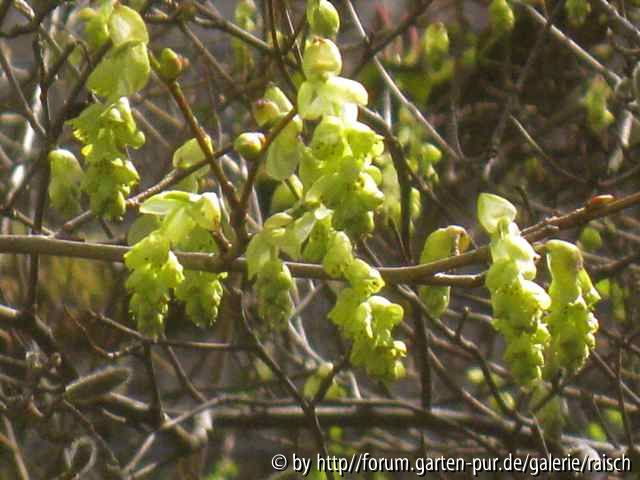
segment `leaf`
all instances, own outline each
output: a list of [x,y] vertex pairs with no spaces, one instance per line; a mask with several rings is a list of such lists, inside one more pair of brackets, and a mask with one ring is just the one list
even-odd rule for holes
[[513,222],[516,216],[517,212],[516,208],[507,200],[494,194],[482,193],[478,199],[478,217],[479,221],[485,230],[491,235],[497,231],[499,223],[503,221],[509,223]]
[[113,12],[109,20],[109,29],[110,37],[115,47],[118,47],[128,42],[138,42],[146,44],[149,42],[148,33],[144,21],[136,11],[124,5],[119,4],[114,7]]
[[280,111],[281,114],[286,114],[294,107],[282,90],[274,85],[270,85],[265,92],[264,98],[271,101],[275,103]]
[[217,230],[220,224],[221,214],[219,201],[217,195],[211,192],[209,192],[201,195],[193,207],[189,209],[189,213],[196,223],[203,228],[207,230]]
[[301,257],[301,251],[302,245],[309,236],[317,220],[314,210],[306,213],[289,225],[280,245],[283,251],[293,259],[297,259]]
[[359,105],[366,105],[368,102],[368,95],[367,91],[361,83],[344,77],[335,76],[330,78],[320,87],[321,95],[331,99],[335,104],[352,103]]
[[[174,152],[173,159],[173,166],[176,168],[186,169],[202,161],[207,157],[201,148],[196,138],[192,138],[184,143]],[[207,135],[205,138],[205,142],[212,153],[213,151],[213,145],[210,137]]]
[[188,237],[196,226],[196,223],[188,212],[189,208],[178,208],[171,211],[166,217],[161,228],[164,236],[169,239],[172,245],[176,245]]
[[168,214],[174,209],[186,206],[200,199],[198,195],[180,191],[168,191],[153,196],[146,200],[139,208],[140,213],[163,216]]
[[268,150],[266,162],[266,170],[269,176],[280,181],[290,177],[294,172],[299,163],[302,156],[302,146],[297,138],[287,138],[284,130],[270,146]]
[[100,103],[95,103],[84,109],[79,116],[67,122],[73,127],[73,134],[76,139],[85,144],[89,143],[92,139],[97,137],[100,126],[100,117],[105,111],[107,107]]
[[246,250],[245,256],[247,264],[248,275],[249,279],[254,278],[258,272],[262,270],[263,266],[271,259],[275,256],[274,249],[266,234],[262,232],[255,234],[251,240]]
[[99,96],[106,97],[113,102],[123,96],[129,96],[141,90],[147,83],[150,73],[150,67],[146,45],[140,42],[128,42],[110,50],[105,57],[91,74],[87,82],[87,87]]
[[136,219],[129,229],[127,236],[127,244],[132,246],[140,241],[160,226],[160,223],[155,215],[143,215]]

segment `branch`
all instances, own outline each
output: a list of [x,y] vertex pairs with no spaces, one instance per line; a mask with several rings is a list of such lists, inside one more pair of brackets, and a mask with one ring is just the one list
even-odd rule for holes
[[[378,269],[386,282],[393,284],[423,284],[471,287],[480,285],[481,275],[446,275],[442,273],[459,268],[485,263],[489,258],[489,247],[483,246],[469,252],[442,260],[415,266],[393,267],[382,267]],[[89,259],[122,263],[124,254],[129,251],[130,247],[64,240],[41,236],[11,235],[0,235],[0,253],[26,254],[37,253],[47,255]],[[613,200],[603,205],[582,207],[564,215],[551,217],[524,230],[523,235],[531,242],[541,240],[558,230],[565,230],[585,224],[594,219],[601,218],[631,207],[640,205],[640,191],[617,200]],[[213,255],[201,253],[175,253],[185,269],[213,272],[230,271],[243,272],[247,266],[244,258],[238,258],[229,263]],[[330,279],[321,265],[292,262],[285,262],[294,277],[320,279]]]
[[[343,427],[359,427],[363,428],[382,427],[395,428],[404,430],[408,428],[429,428],[451,434],[453,425],[470,428],[477,433],[504,438],[511,442],[534,449],[538,447],[537,435],[530,427],[522,427],[519,431],[514,432],[515,423],[507,420],[498,420],[437,407],[433,407],[431,413],[413,407],[377,406],[374,401],[367,401],[358,406],[327,406],[317,407],[316,413],[322,426],[339,425]],[[216,425],[221,428],[237,428],[242,430],[276,428],[298,429],[308,427],[308,422],[302,409],[296,406],[276,406],[278,407],[261,408],[259,412],[248,408],[224,409],[216,409],[214,416]],[[561,444],[586,444],[608,456],[622,453],[609,443],[563,435]]]

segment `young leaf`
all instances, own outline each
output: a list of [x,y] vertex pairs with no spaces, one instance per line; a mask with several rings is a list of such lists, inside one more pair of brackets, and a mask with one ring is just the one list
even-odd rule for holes
[[128,42],[138,42],[146,44],[149,42],[149,39],[145,23],[138,13],[134,10],[121,4],[117,4],[114,8],[109,20],[109,29],[110,37],[115,47],[118,47]]

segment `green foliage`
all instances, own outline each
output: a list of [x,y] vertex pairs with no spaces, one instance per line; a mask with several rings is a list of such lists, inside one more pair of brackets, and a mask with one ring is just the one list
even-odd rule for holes
[[[267,174],[276,180],[284,180],[293,174],[300,161],[304,147],[299,137],[302,130],[302,120],[296,114],[279,133],[269,146],[265,165]],[[282,120],[294,108],[284,93],[277,86],[271,86],[267,90],[263,99],[255,105],[255,113],[259,124],[263,126],[270,125]],[[237,148],[243,148],[247,138],[238,141]],[[256,144],[256,138],[252,138],[252,144]]]
[[212,472],[202,480],[232,480],[238,477],[239,473],[239,469],[236,463],[229,459],[223,458],[215,464]]
[[105,44],[104,32],[108,32],[108,38],[113,46],[87,79],[87,86],[98,95],[106,98],[112,102],[124,96],[130,96],[145,87],[150,74],[150,65],[146,46],[149,40],[146,26],[138,13],[134,10],[117,3],[111,10],[104,6],[99,12],[89,16],[89,21],[96,23],[84,32],[94,36],[89,41],[97,45]]
[[361,84],[355,81],[338,76],[342,68],[342,61],[340,52],[335,44],[329,39],[315,37],[305,50],[303,58],[303,69],[307,80],[302,83],[298,92],[298,110],[302,118],[306,120],[315,120],[327,115],[331,115],[353,120],[357,119],[357,105],[367,105],[368,99],[368,93]]
[[[177,149],[175,151],[172,158],[173,165],[175,168],[186,169],[202,161],[206,158],[206,153],[202,151],[200,144],[196,138],[192,138],[184,143]],[[205,137],[205,143],[209,149],[209,153],[213,152],[214,147],[210,138],[207,134]]]
[[[256,28],[256,6],[253,0],[242,0],[237,3],[235,11],[235,21],[237,26],[248,32],[253,32]],[[240,71],[247,71],[254,67],[254,63],[251,51],[243,40],[233,37],[231,41],[232,48],[234,53],[236,69]]]

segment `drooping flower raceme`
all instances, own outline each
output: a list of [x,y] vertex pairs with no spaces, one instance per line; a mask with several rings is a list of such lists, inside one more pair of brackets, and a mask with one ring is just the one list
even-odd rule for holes
[[[126,207],[125,201],[132,187],[139,182],[138,172],[128,158],[127,147],[140,148],[145,142],[145,136],[136,126],[127,97],[144,88],[150,75],[150,67],[147,49],[149,38],[145,23],[136,11],[126,6],[108,1],[103,1],[98,9],[84,8],[79,16],[85,23],[85,36],[91,48],[97,49],[110,40],[112,46],[87,79],[87,88],[102,99],[86,108],[79,116],[69,121],[73,129],[74,137],[83,144],[82,153],[85,158],[85,172],[81,187],[90,198],[91,210],[97,215],[112,219],[121,219]],[[53,190],[64,184],[53,177]]]
[[74,137],[85,145],[80,149],[85,158],[86,171],[81,188],[89,195],[92,212],[110,219],[120,218],[125,212],[125,201],[131,189],[139,180],[139,176],[134,166],[128,159],[126,147],[139,148],[145,143],[145,136],[137,127],[127,98],[123,97],[111,104],[96,103],[88,107],[76,118],[69,122],[73,128]]
[[548,352],[549,363],[546,373],[550,376],[563,367],[570,373],[574,373],[582,367],[595,345],[595,334],[598,328],[598,322],[591,310],[600,297],[583,265],[582,253],[579,248],[572,244],[561,240],[549,240],[545,245],[548,266],[552,279],[549,291],[551,298],[550,312],[546,320],[552,337]]
[[222,295],[221,281],[227,273],[185,272],[171,248],[217,254],[217,247],[211,236],[211,232],[219,228],[221,215],[218,197],[211,192],[200,195],[181,191],[167,191],[150,198],[141,205],[139,212],[161,218],[160,226],[134,245],[125,256],[125,263],[131,273],[125,287],[131,292],[130,310],[142,333],[155,337],[162,334],[171,291],[175,291],[176,297],[185,302],[188,316],[196,324],[202,326],[210,325],[216,318]]
[[494,317],[493,326],[504,336],[506,344],[505,359],[518,383],[528,385],[541,378],[544,361],[544,351],[550,339],[549,331],[543,321],[544,311],[549,308],[551,301],[546,292],[533,281],[536,274],[535,260],[539,257],[531,246],[521,235],[515,222],[516,209],[509,201],[495,195],[484,193],[478,198],[478,219],[491,238],[490,248],[492,263],[486,277],[485,285],[490,291]]
[[[269,147],[266,164],[267,173],[276,180],[295,179],[297,202],[286,210],[272,215],[264,224],[263,230],[254,235],[249,244],[246,253],[249,277],[255,278],[259,312],[270,326],[284,326],[292,308],[288,292],[292,285],[288,271],[279,258],[282,252],[295,260],[300,258],[322,264],[325,271],[333,278],[346,280],[349,286],[341,291],[329,317],[352,344],[350,359],[353,365],[365,367],[368,373],[385,380],[393,380],[403,375],[404,369],[401,360],[406,354],[405,344],[392,338],[391,331],[402,319],[403,308],[377,295],[385,284],[378,271],[354,255],[352,240],[370,233],[374,227],[374,211],[382,205],[384,196],[379,187],[382,181],[381,171],[371,163],[385,151],[382,138],[366,125],[358,121],[358,106],[367,104],[367,93],[362,84],[339,76],[342,66],[340,51],[330,39],[316,36],[306,46],[303,58],[304,81],[300,87],[297,97],[298,116],[280,133]],[[269,87],[263,99],[255,104],[254,114],[261,126],[272,126],[291,111],[291,103],[277,87]],[[335,27],[331,5],[323,0],[307,2],[307,13],[312,33],[330,36]],[[299,138],[304,119],[317,121],[307,146]],[[277,309],[264,304],[268,301],[274,303]],[[274,277],[282,278],[283,282],[273,282]]]
[[[444,259],[451,256],[460,254],[469,246],[469,238],[465,228],[458,226],[450,226],[445,228],[441,228],[431,233],[425,242],[420,259],[422,264]],[[438,319],[445,312],[449,304],[450,298],[451,287],[447,286],[424,286],[419,289],[420,296],[430,314]]]

